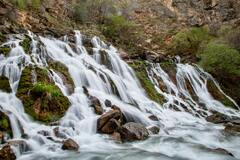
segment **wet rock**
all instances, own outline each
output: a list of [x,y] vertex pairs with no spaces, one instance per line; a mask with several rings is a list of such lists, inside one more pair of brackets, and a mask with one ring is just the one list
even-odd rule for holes
[[153,115],[152,115],[148,117],[150,118],[149,119],[153,120],[154,121],[158,121],[158,120],[157,116]]
[[5,145],[0,151],[0,159],[3,160],[15,160],[16,158],[16,156],[10,146],[11,145]]
[[47,131],[43,130],[39,131],[37,133],[42,135],[45,136],[49,136],[51,134]]
[[121,136],[123,140],[123,141],[127,141],[142,140],[146,140],[144,139],[148,138],[149,134],[147,129],[142,124],[131,122],[129,122],[122,126],[121,130],[120,131]]
[[88,98],[90,96],[88,90],[85,86],[81,87],[83,88],[83,92]]
[[63,142],[62,150],[63,148],[63,150],[67,150],[78,151],[79,150],[79,146],[75,141],[71,139],[67,139],[67,140]]
[[112,105],[111,101],[107,99],[105,101],[105,106],[107,107],[111,107]]
[[215,113],[210,116],[206,117],[206,120],[209,122],[217,124],[222,123],[226,123],[232,120],[231,119],[229,116],[222,114],[218,112],[217,112]]
[[98,98],[93,96],[90,96],[91,105],[90,106],[94,108],[96,114],[101,115],[103,113],[103,109],[100,102]]
[[158,134],[160,130],[160,128],[156,126],[151,126],[153,127],[148,128],[148,131],[152,134]]
[[27,141],[21,140],[11,140],[13,141],[8,141],[7,144],[11,146],[17,147],[19,149],[20,153],[26,152],[31,150],[27,143],[25,142]]
[[240,134],[240,124],[228,123],[225,125],[225,127],[224,131],[228,133],[234,133],[232,134],[236,133]]
[[214,152],[221,154],[228,155],[234,157],[234,155],[230,152],[225,149],[221,148],[216,148],[218,149],[213,149],[213,153]]
[[56,137],[66,139],[67,138],[66,135],[61,132],[59,127],[57,127],[53,129],[53,131]]
[[108,121],[112,119],[113,119],[119,120],[121,117],[121,111],[117,110],[111,110],[101,116],[97,121],[97,129],[100,131],[102,127],[106,124],[107,124]]
[[114,132],[112,135],[112,139],[116,141],[117,142],[122,143],[121,134],[118,132]]
[[103,133],[110,134],[119,129],[120,127],[120,123],[115,119],[111,119],[101,128],[101,132]]

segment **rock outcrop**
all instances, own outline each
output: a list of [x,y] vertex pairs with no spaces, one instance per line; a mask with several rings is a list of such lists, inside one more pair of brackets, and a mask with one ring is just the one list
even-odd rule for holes
[[71,139],[67,139],[67,140],[63,142],[62,149],[65,150],[78,151],[79,150],[79,146],[75,141]]

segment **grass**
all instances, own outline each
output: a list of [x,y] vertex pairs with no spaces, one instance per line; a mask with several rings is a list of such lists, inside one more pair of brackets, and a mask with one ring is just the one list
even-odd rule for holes
[[33,87],[31,91],[34,93],[42,95],[45,94],[49,94],[53,97],[58,97],[62,94],[61,93],[57,87],[56,89],[56,86],[51,85],[39,82],[37,83],[33,86]]
[[1,47],[0,48],[0,54],[4,54],[2,55],[6,56],[10,53],[11,49],[9,47],[3,46]]
[[23,48],[25,52],[25,53],[29,53],[30,52],[31,44],[31,38],[27,36],[26,36],[22,42],[20,44]]

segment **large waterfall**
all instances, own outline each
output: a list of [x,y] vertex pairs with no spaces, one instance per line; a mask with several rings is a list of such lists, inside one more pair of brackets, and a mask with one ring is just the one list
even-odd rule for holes
[[[92,160],[99,159],[104,159],[111,160],[116,159],[133,160],[137,159],[152,160],[158,159],[169,160],[234,160],[240,158],[240,137],[223,133],[224,126],[209,123],[204,118],[212,113],[209,111],[216,111],[231,116],[240,117],[240,113],[236,110],[226,107],[212,96],[207,87],[207,81],[212,81],[222,94],[231,101],[237,109],[237,104],[223,92],[216,81],[207,73],[196,66],[185,64],[177,63],[176,80],[176,84],[158,64],[153,64],[147,69],[149,77],[158,92],[167,100],[162,106],[148,98],[135,75],[134,71],[119,57],[117,49],[110,45],[105,44],[97,37],[93,37],[91,41],[93,48],[92,54],[88,53],[87,49],[83,46],[83,37],[79,31],[75,31],[75,37],[74,46],[70,37],[66,36],[61,39],[57,39],[50,37],[37,36],[30,32],[28,35],[31,39],[31,50],[30,54],[25,53],[24,48],[20,45],[23,39],[23,35],[13,35],[8,42],[2,45],[11,47],[11,51],[7,57],[0,55],[0,74],[9,78],[9,82],[12,89],[12,93],[6,93],[0,90],[0,110],[8,115],[10,119],[13,132],[13,140],[23,140],[27,145],[22,149],[13,146],[19,160],[72,159]],[[55,84],[69,100],[71,105],[58,125],[62,138],[56,137],[52,130],[57,126],[46,125],[33,120],[29,115],[25,113],[23,105],[21,101],[16,95],[22,72],[26,66],[35,66],[46,69],[49,75],[53,79]],[[89,93],[99,99],[105,112],[110,109],[104,104],[105,100],[109,100],[114,104],[120,108],[127,118],[144,125],[147,127],[157,126],[161,129],[159,134],[150,136],[147,140],[121,144],[117,143],[107,135],[97,133],[96,127],[99,116],[93,110],[90,106],[89,100],[84,91],[83,87],[86,87]],[[75,87],[73,93],[70,94],[61,77],[57,72],[49,68],[48,60],[53,61],[60,62],[66,66],[73,81]],[[71,138],[79,144],[80,148],[78,152],[63,151],[59,142],[67,138]],[[231,152],[234,157],[211,151],[211,149],[223,148]],[[147,117],[154,114],[160,121],[153,121]],[[51,134],[47,137],[38,133],[41,131],[46,131]],[[192,96],[187,85],[190,85],[195,96]],[[161,89],[160,80],[166,89]],[[27,139],[22,135],[27,134]]]

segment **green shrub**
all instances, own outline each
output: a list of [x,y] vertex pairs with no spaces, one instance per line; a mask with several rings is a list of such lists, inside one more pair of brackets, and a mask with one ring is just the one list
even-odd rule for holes
[[240,29],[238,29],[238,30],[230,32],[228,36],[228,41],[231,46],[236,49],[240,51]]
[[208,41],[211,37],[208,33],[207,29],[202,27],[203,28],[192,28],[189,30],[182,31],[173,36],[172,42],[170,46],[170,48],[174,55],[175,54],[183,54],[196,53],[203,42]]
[[31,8],[38,9],[40,7],[41,1],[42,0],[11,0],[11,2],[15,5],[16,5],[17,8],[23,10],[28,8],[29,7],[33,7]]
[[224,77],[231,76],[240,76],[240,55],[238,51],[234,49],[233,49],[227,45],[223,44],[219,44],[212,42],[208,44],[201,55],[201,58],[200,65],[209,72],[215,74],[219,74],[219,76],[226,76]]

